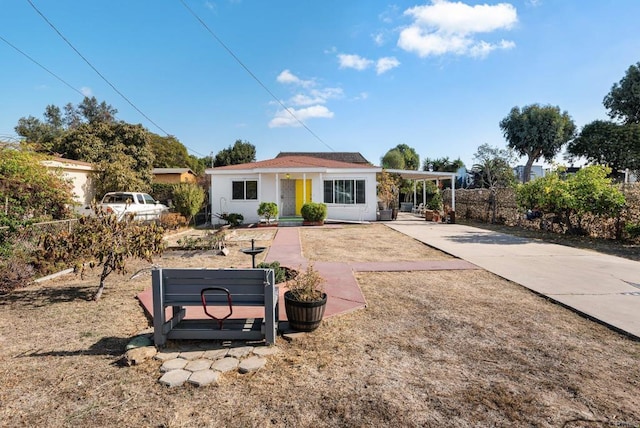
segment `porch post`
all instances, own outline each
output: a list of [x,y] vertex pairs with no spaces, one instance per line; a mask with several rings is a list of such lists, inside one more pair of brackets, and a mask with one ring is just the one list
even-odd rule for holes
[[455,174],[451,176],[452,183],[452,187],[451,185],[452,193],[451,197],[452,205],[452,209],[455,213],[455,188],[456,176]]
[[303,204],[309,201],[306,200],[306,173],[303,173]]
[[414,196],[413,200],[414,204],[414,208],[417,204],[417,180],[414,179],[413,182],[413,192]]
[[276,203],[278,207],[278,211],[279,215],[277,216],[276,220],[278,220],[279,216],[282,211],[280,194],[279,189],[279,175],[277,172],[275,175],[275,193]]

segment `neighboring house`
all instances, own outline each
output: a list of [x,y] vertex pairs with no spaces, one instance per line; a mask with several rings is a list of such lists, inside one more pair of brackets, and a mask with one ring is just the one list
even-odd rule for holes
[[307,202],[321,202],[327,205],[328,219],[349,221],[376,220],[377,199],[376,194],[376,173],[381,172],[381,168],[369,164],[365,158],[363,163],[351,163],[325,158],[314,153],[287,156],[281,153],[277,158],[257,162],[206,169],[211,178],[212,223],[214,213],[238,213],[243,215],[246,223],[254,223],[260,220],[257,212],[260,202],[277,202],[280,217],[299,216],[302,205]]
[[92,177],[93,168],[91,163],[61,158],[53,158],[42,162],[44,166],[50,169],[57,169],[62,171],[64,177],[70,180],[73,185],[73,196],[74,200],[77,204],[73,209],[80,214],[87,214],[91,211],[90,206],[95,196],[95,186]]
[[[544,168],[540,165],[532,165],[530,173],[530,177],[529,181],[530,181],[536,178],[544,177],[545,173]],[[524,172],[525,166],[519,165],[513,169],[515,174],[518,181],[522,183],[525,181]]]
[[155,168],[151,171],[154,176],[154,182],[157,183],[167,184],[190,183],[194,183],[198,180],[195,174],[190,168]]

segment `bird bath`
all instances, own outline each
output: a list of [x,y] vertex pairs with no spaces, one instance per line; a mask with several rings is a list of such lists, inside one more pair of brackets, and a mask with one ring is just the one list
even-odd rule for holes
[[255,244],[255,240],[251,238],[251,248],[244,248],[240,250],[244,253],[252,256],[252,267],[254,268],[256,267],[255,258],[256,255],[261,253],[265,251],[266,247],[256,247]]

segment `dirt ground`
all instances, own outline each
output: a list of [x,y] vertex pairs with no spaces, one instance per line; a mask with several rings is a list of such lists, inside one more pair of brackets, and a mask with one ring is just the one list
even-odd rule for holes
[[[640,423],[640,344],[598,325],[494,275],[479,271],[369,273],[356,275],[369,305],[366,309],[327,319],[317,331],[290,342],[278,337],[279,354],[269,357],[267,366],[253,375],[225,374],[217,387],[186,386],[170,389],[158,384],[160,362],[152,361],[128,368],[120,363],[124,347],[132,336],[150,325],[134,295],[151,285],[148,274],[129,281],[128,277],[110,277],[103,298],[98,302],[89,301],[97,284],[97,273],[82,279],[71,274],[0,297],[0,426],[123,426],[192,427],[196,426],[279,427],[443,426],[638,427]],[[312,260],[410,260],[416,252],[423,258],[441,259],[448,257],[382,225],[372,225],[337,228],[303,228],[300,233],[305,256]],[[240,252],[253,236],[257,245],[268,245],[273,235],[261,230],[240,230],[229,243],[230,256],[217,256],[210,252],[169,252],[157,262],[163,266],[250,266],[250,258]],[[138,262],[131,264],[131,272],[146,265]],[[410,254],[399,252],[399,248],[416,250]]]

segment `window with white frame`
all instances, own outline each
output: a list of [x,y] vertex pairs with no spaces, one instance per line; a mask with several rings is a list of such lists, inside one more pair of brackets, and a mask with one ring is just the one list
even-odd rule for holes
[[324,203],[329,204],[366,204],[365,191],[365,180],[357,180],[347,179],[345,180],[324,180]]
[[257,193],[257,180],[243,180],[241,181],[232,181],[232,200],[258,200]]

